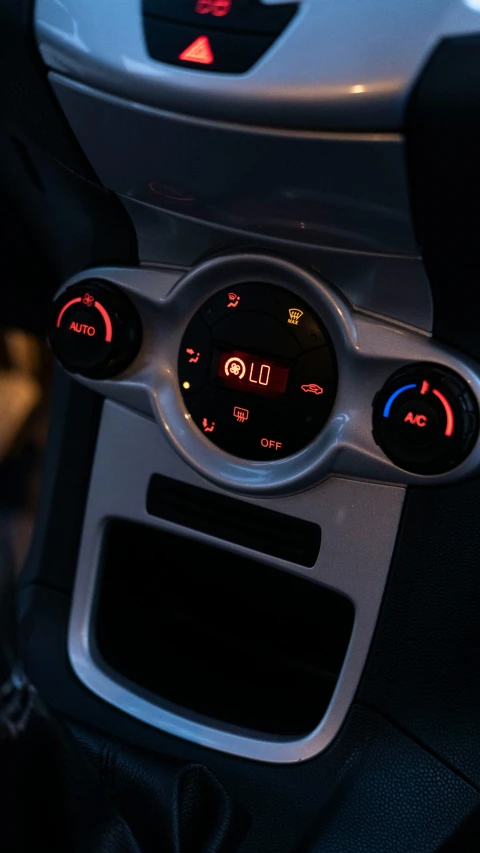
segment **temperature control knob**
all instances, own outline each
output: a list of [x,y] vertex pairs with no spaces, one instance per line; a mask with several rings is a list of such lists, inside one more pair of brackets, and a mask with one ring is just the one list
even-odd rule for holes
[[67,370],[92,378],[107,378],[120,373],[135,359],[140,347],[142,334],[140,320],[135,308],[125,296],[113,286],[97,281],[89,281],[66,289],[54,302],[49,332],[49,339],[54,353]]
[[373,405],[373,434],[376,442],[396,465],[406,470],[422,474],[439,474],[455,468],[470,452],[478,434],[478,409],[476,400],[464,380],[450,370],[429,364],[415,364],[401,370],[392,376],[376,396]]

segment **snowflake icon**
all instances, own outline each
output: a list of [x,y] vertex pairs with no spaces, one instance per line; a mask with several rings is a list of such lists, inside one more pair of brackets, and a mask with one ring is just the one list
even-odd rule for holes
[[82,302],[89,307],[91,307],[94,301],[94,297],[90,294],[86,293],[83,298]]

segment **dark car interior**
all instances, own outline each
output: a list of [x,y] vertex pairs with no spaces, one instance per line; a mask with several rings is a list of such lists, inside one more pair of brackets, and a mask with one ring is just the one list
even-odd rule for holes
[[470,853],[480,850],[480,216],[480,0],[336,0],[0,0],[0,244],[2,248],[0,370],[0,852],[11,853]]

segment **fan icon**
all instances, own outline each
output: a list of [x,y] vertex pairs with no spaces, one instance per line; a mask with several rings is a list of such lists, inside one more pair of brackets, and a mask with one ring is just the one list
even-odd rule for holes
[[87,293],[86,293],[83,298],[82,302],[89,307],[91,307],[94,302],[94,298],[91,294]]
[[234,356],[227,360],[224,366],[225,375],[228,377],[232,376],[241,380],[245,375],[246,371],[246,367],[245,362],[241,359]]

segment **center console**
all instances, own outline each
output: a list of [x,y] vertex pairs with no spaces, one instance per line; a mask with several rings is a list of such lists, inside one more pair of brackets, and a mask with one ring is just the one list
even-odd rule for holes
[[52,312],[50,339],[58,358],[82,383],[106,396],[97,442],[78,562],[68,641],[70,661],[80,681],[109,703],[164,731],[227,752],[261,761],[294,762],[316,755],[330,743],[342,725],[358,685],[374,631],[398,529],[406,484],[452,483],[478,470],[480,451],[477,444],[480,375],[474,362],[457,356],[417,329],[356,309],[339,291],[310,271],[278,256],[248,252],[219,254],[185,274],[166,268],[96,268],[75,276],[57,293]]

